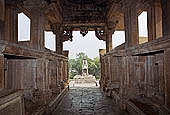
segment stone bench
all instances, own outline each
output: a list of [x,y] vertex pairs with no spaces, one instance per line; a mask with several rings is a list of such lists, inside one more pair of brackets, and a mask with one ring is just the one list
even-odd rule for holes
[[25,115],[24,102],[23,96],[23,92],[22,91],[6,90],[2,89],[1,91],[0,89],[0,115]]

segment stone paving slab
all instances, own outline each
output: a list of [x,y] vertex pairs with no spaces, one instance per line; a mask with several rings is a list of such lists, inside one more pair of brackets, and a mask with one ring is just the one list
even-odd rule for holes
[[89,87],[91,85],[86,85],[87,87],[83,87],[83,85],[79,86],[81,87],[75,86],[77,87],[71,87],[69,91],[64,98],[60,104],[56,109],[53,114],[54,115],[125,115],[123,114],[122,114],[118,107],[118,105],[114,104],[113,101],[103,95],[100,90],[99,87],[94,86],[94,84]]

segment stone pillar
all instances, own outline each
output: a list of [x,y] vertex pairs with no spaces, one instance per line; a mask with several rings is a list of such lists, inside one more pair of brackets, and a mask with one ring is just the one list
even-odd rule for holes
[[8,2],[6,2],[5,15],[5,35],[4,40],[8,41],[9,42],[17,43],[18,41],[18,10],[16,5],[18,4],[14,2],[11,3],[10,1]]
[[66,65],[67,77],[67,82],[69,86],[69,64],[67,59]]
[[35,49],[40,50],[44,50],[44,34],[45,26],[44,28],[45,24],[45,14],[44,16],[45,9],[42,3],[40,2],[36,3],[38,4],[33,4],[30,9],[31,13],[31,37],[30,46]]
[[170,70],[169,72],[170,66],[170,49],[166,49],[168,50],[165,50],[165,54],[164,58],[165,62],[164,67],[165,71],[164,69],[165,75],[165,103],[169,108],[170,106]]
[[1,53],[0,55],[0,89],[3,88],[4,88],[4,81],[5,83],[4,79],[4,75],[5,77],[4,72],[4,57]]
[[5,16],[5,0],[0,0],[0,12],[1,10],[0,16],[0,20],[3,21]]
[[115,23],[111,22],[107,22],[107,27],[105,28],[106,40],[106,53],[111,51],[112,49],[112,34],[114,33],[115,29]]
[[163,29],[163,37],[168,38],[170,38],[170,14],[169,16],[170,12],[170,0],[162,0],[162,15]]
[[155,3],[154,1],[150,1],[150,3],[148,3],[148,7],[147,9],[148,15],[147,17],[148,23],[147,27],[148,25],[148,41],[151,41],[156,39],[162,37],[162,19],[161,15],[162,17],[162,12],[160,3]]
[[56,36],[56,52],[59,54],[63,54],[63,38],[62,40],[63,35],[63,31],[60,23],[56,23],[58,24],[53,24],[52,26],[52,30],[53,32]]
[[109,78],[108,80],[108,65],[107,58],[104,58],[103,64],[104,62],[103,66],[104,64],[104,77],[103,75],[104,85],[103,83],[104,92],[106,89]]
[[156,39],[156,22],[155,17],[156,19],[155,14],[155,4],[151,3],[150,4],[148,7],[147,13],[148,11],[147,15],[148,25],[147,23],[148,29],[148,41],[152,41],[152,40]]
[[113,31],[111,30],[107,30],[106,35],[106,52],[110,52],[112,49],[112,37]]
[[5,11],[5,0],[0,0],[0,40],[4,39],[4,25]]
[[63,73],[64,75],[63,68],[63,60],[59,60],[60,65],[59,68],[59,80],[61,89],[64,89],[64,77]]
[[63,70],[63,60],[61,60],[61,64],[60,68],[61,66],[60,71],[60,75],[61,77],[60,82],[63,82],[64,78],[64,77],[63,73],[64,75]]
[[62,54],[63,50],[63,43],[62,39],[60,35],[56,35],[56,51],[58,54]]
[[126,47],[130,47],[136,45],[140,44],[139,43],[138,27],[138,17],[136,5],[136,1],[124,0],[124,4],[125,2],[124,7],[125,5],[124,12],[124,17],[125,33],[125,45]]
[[57,82],[57,88],[59,93],[61,89],[60,86],[60,76],[59,71],[60,63],[58,59],[55,61],[57,62],[56,69],[56,75],[57,73],[56,77],[57,76],[56,80]]

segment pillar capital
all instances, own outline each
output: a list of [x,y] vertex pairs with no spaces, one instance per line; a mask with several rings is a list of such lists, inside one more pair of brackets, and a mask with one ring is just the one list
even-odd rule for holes
[[63,30],[62,28],[62,24],[60,23],[54,23],[56,24],[51,24],[50,26],[52,30],[52,32],[56,35],[61,35]]
[[108,22],[107,21],[105,30],[109,32],[114,32],[116,27],[116,23],[114,22]]

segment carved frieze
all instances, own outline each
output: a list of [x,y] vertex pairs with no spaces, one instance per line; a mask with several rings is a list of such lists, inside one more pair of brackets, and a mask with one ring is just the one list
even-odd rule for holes
[[93,22],[95,21],[100,22],[104,22],[105,18],[106,10],[106,4],[105,0],[95,1],[97,0],[75,0],[77,1],[73,0],[64,0],[63,3],[63,20],[67,22],[71,21],[80,22]]

